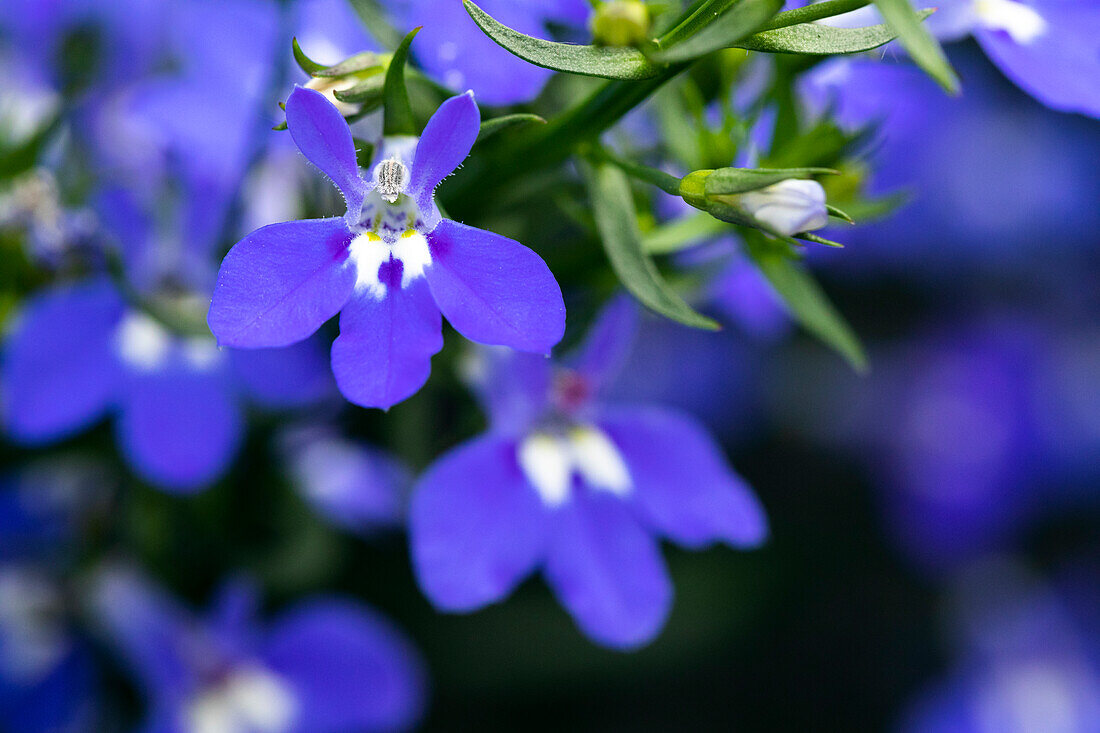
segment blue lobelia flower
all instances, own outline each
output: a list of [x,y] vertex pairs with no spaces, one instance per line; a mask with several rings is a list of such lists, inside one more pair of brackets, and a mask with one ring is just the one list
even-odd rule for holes
[[[941,40],[952,41],[972,35],[992,62],[1011,80],[1034,98],[1054,109],[1100,117],[1100,4],[1076,0],[944,0],[936,3],[913,3],[919,7],[935,7],[936,11],[926,22],[928,29]],[[852,27],[882,23],[881,17],[873,7],[868,7],[823,21],[827,24]]]
[[222,345],[246,348],[284,346],[304,339],[339,311],[341,333],[332,347],[332,366],[339,388],[349,400],[362,406],[388,408],[414,394],[428,379],[431,357],[442,348],[440,310],[459,333],[474,341],[546,354],[564,335],[565,311],[561,291],[542,258],[513,240],[443,218],[433,199],[436,186],[465,160],[478,134],[480,115],[471,92],[446,100],[428,123],[421,138],[386,138],[369,181],[360,176],[352,137],[344,117],[318,92],[298,87],[286,102],[287,125],[299,150],[338,186],[348,206],[344,217],[277,223],[255,231],[236,244],[223,261],[208,317],[209,326]]
[[996,66],[1017,85],[1044,104],[1055,109],[1100,117],[1100,4],[1075,0],[954,0],[945,4],[945,18],[950,18],[954,31],[969,31]]
[[598,643],[617,648],[632,648],[650,641],[661,629],[671,605],[672,587],[658,546],[661,536],[693,549],[720,542],[741,548],[758,546],[767,537],[766,517],[751,490],[729,467],[716,443],[691,416],[651,405],[612,405],[600,400],[600,393],[627,356],[636,318],[632,304],[620,300],[606,310],[569,369],[517,352],[487,353],[470,370],[491,420],[491,430],[440,457],[416,483],[410,511],[410,535],[414,565],[421,588],[440,610],[468,612],[504,598],[527,576],[538,568],[583,632]]
[[425,683],[420,661],[409,643],[385,619],[350,599],[331,597],[306,599],[268,623],[257,621],[254,589],[243,583],[226,583],[207,616],[199,617],[133,570],[114,567],[101,571],[90,595],[91,613],[108,641],[134,675],[147,704],[145,729],[172,733],[252,733],[350,733],[407,729],[417,721],[423,706]]
[[108,413],[116,413],[115,432],[120,449],[134,470],[145,479],[169,491],[193,491],[208,485],[226,470],[244,435],[242,404],[245,397],[270,407],[293,407],[313,402],[327,393],[322,357],[312,342],[291,349],[262,352],[219,351],[212,337],[175,335],[150,315],[128,304],[106,277],[96,277],[49,289],[29,299],[4,345],[0,369],[7,396],[3,418],[8,436],[24,445],[47,445],[89,427]]
[[[503,49],[485,35],[466,12],[461,2],[449,0],[406,0],[405,7],[394,12],[400,27],[423,26],[417,40],[417,59],[432,76],[451,89],[474,88],[484,102],[494,105],[507,105],[528,101],[538,93],[553,72],[522,61]],[[565,28],[583,28],[592,8],[585,0],[479,0],[478,5],[501,22],[517,31],[538,37],[545,35],[547,25],[552,23]]]

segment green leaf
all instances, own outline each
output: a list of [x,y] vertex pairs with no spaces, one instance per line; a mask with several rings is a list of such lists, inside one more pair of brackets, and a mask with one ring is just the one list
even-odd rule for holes
[[484,121],[481,125],[477,141],[482,142],[486,139],[504,130],[518,125],[535,123],[542,124],[546,124],[546,120],[538,115],[523,113],[507,115]]
[[689,61],[721,49],[733,47],[740,41],[761,27],[781,9],[784,0],[740,0],[721,15],[684,40],[650,55],[655,61],[669,63]]
[[813,276],[791,257],[789,253],[777,249],[775,242],[769,242],[761,235],[754,235],[750,233],[745,238],[751,256],[767,279],[783,299],[791,313],[805,329],[843,356],[853,368],[862,373],[867,367],[867,360],[862,346],[852,329],[831,303]]
[[838,242],[822,237],[811,232],[802,232],[794,235],[795,238],[818,244],[836,248],[842,248],[845,246]]
[[37,131],[16,147],[0,151],[0,180],[11,178],[32,168],[37,162],[43,150],[54,135],[62,126],[63,116],[59,111],[44,125]]
[[731,231],[727,224],[705,213],[700,213],[680,217],[644,233],[642,242],[644,252],[655,255],[671,254]]
[[[807,23],[756,33],[736,45],[741,49],[772,53],[793,53],[811,55],[829,55],[859,53],[875,49],[895,39],[897,35],[890,27],[882,24],[859,28],[844,28],[812,23]],[[924,19],[934,11],[926,10],[919,15]]]
[[825,0],[822,2],[818,2],[785,11],[779,13],[760,30],[766,31],[811,22],[844,14],[861,8],[871,4],[872,0]]
[[498,22],[482,10],[470,0],[463,0],[465,8],[475,22],[488,37],[509,52],[535,65],[554,70],[581,75],[623,80],[641,80],[657,76],[662,70],[639,51],[633,48],[609,47],[560,43],[531,37],[514,30]]
[[716,330],[720,327],[716,322],[697,313],[664,281],[652,260],[644,252],[633,199],[628,180],[623,172],[609,163],[582,163],[581,167],[589,189],[590,201],[596,224],[613,269],[621,282],[639,301],[658,313],[685,325],[701,329]]
[[826,204],[826,209],[830,215],[843,221],[849,224],[855,224],[854,219],[844,211],[832,205]]
[[350,0],[351,5],[372,36],[387,49],[394,49],[399,46],[402,40],[402,34],[388,22],[386,12],[376,0]]
[[311,75],[326,68],[325,66],[314,61],[307,56],[301,48],[296,38],[292,38],[292,49],[295,60],[301,69],[306,73]]
[[835,170],[820,168],[753,169],[732,168],[716,169],[705,178],[704,191],[706,195],[733,195],[761,189],[789,179],[807,179],[816,175],[835,174]]
[[394,53],[386,73],[383,91],[384,117],[384,135],[418,135],[418,131],[408,95],[404,77],[404,72],[410,46],[421,27],[417,27],[406,35]]
[[384,70],[384,59],[380,55],[370,52],[361,52],[333,66],[325,67],[311,74],[316,77],[338,77],[356,74],[363,76],[367,76],[366,72],[378,73]]
[[384,89],[384,78],[377,76],[373,76],[343,90],[334,90],[335,97],[340,101],[355,104],[371,104],[376,106],[383,103]]
[[922,23],[922,17],[914,9],[909,0],[874,0],[876,6],[886,22],[896,33],[900,41],[917,64],[951,94],[957,94],[959,90],[959,81],[939,44]]

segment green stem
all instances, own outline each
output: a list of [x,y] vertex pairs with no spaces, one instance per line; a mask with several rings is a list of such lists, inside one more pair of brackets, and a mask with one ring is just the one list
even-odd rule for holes
[[677,177],[660,170],[624,159],[601,147],[593,151],[593,155],[598,159],[608,162],[618,167],[633,178],[649,183],[674,196],[679,196],[680,186],[680,179]]
[[758,32],[768,31],[837,16],[846,13],[862,8],[871,4],[872,0],[827,0],[823,2],[817,3],[779,13],[761,28]]

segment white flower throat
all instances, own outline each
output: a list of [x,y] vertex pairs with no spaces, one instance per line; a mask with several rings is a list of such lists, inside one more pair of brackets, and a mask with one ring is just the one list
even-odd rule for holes
[[609,492],[618,496],[625,496],[631,491],[632,481],[626,464],[617,448],[606,434],[592,426],[577,425],[564,432],[539,431],[530,434],[520,443],[517,454],[519,464],[529,482],[539,494],[544,503],[551,508],[560,506],[569,500],[575,477],[591,489]]
[[1029,45],[1047,32],[1047,22],[1033,7],[1017,0],[975,0],[973,8],[979,24],[988,29],[1004,31],[1018,44]]
[[184,730],[188,733],[284,733],[292,728],[298,713],[298,702],[293,692],[283,680],[265,669],[258,667],[246,667],[235,671],[223,681],[200,692],[184,710]]
[[375,167],[374,174],[375,187],[366,197],[357,229],[359,233],[350,244],[350,258],[357,270],[356,291],[367,293],[376,299],[383,299],[391,287],[407,288],[413,280],[422,276],[426,267],[431,264],[431,256],[425,235],[426,225],[418,204],[406,192],[410,177],[408,168],[396,156],[384,160]]

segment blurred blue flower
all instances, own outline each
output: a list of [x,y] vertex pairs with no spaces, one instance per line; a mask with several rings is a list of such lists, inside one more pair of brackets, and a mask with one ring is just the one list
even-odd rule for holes
[[605,403],[600,393],[628,357],[636,314],[631,303],[620,299],[607,309],[568,368],[557,367],[542,357],[487,349],[470,366],[470,375],[492,423],[489,431],[441,456],[416,483],[410,513],[410,532],[414,566],[422,589],[440,610],[468,612],[504,598],[527,576],[541,567],[546,580],[582,630],[599,644],[630,649],[650,641],[663,625],[671,605],[672,587],[658,546],[661,536],[693,549],[721,542],[744,549],[762,544],[768,532],[764,513],[752,491],[729,467],[719,447],[693,417],[653,405],[617,405]]
[[961,580],[971,587],[960,593],[954,608],[959,631],[957,657],[950,673],[923,693],[909,709],[898,729],[907,733],[1030,733],[1034,731],[1056,731],[1066,733],[1094,733],[1100,729],[1100,653],[1096,643],[1096,620],[1082,617],[1077,597],[1063,589],[1049,588],[1022,574],[1019,568],[1000,560],[969,571]]
[[284,346],[308,337],[337,312],[341,312],[341,334],[332,346],[332,368],[342,393],[355,404],[386,409],[416,393],[430,375],[430,358],[442,348],[441,310],[456,329],[471,340],[547,353],[564,333],[565,311],[560,289],[542,258],[516,241],[443,218],[434,202],[434,188],[466,158],[478,134],[480,115],[471,92],[446,100],[428,123],[421,138],[387,138],[369,181],[360,176],[352,137],[343,116],[318,92],[298,87],[287,102],[287,120],[291,134],[302,153],[336,184],[348,206],[344,217],[273,224],[253,232],[238,243],[224,259],[207,319],[220,344],[245,348]]
[[324,427],[304,426],[287,429],[280,440],[288,472],[296,488],[315,510],[328,521],[349,531],[365,534],[404,526],[406,500],[412,481],[411,470],[383,450],[347,439]]
[[[992,62],[1014,83],[1043,104],[1053,109],[1100,117],[1100,5],[1076,0],[944,0],[936,3],[916,2],[917,7],[935,8],[935,12],[925,22],[928,29],[942,41],[955,41],[972,35]],[[883,22],[875,7],[868,6],[859,10],[822,21],[827,24],[848,27],[865,26]],[[969,88],[970,80],[966,79],[965,87]]]
[[150,482],[170,491],[193,491],[208,485],[226,470],[240,443],[245,426],[241,406],[244,397],[273,408],[302,406],[327,395],[323,356],[310,341],[292,349],[257,352],[219,351],[212,337],[175,335],[151,316],[127,304],[112,283],[103,276],[52,288],[29,298],[5,344],[0,372],[7,395],[3,421],[10,437],[26,445],[47,445],[87,428],[109,413],[117,413],[115,432],[120,449],[134,470]]
[[265,624],[256,619],[257,601],[253,588],[243,583],[226,583],[205,616],[197,616],[135,571],[113,566],[101,571],[89,596],[92,613],[108,644],[115,649],[131,672],[147,703],[144,730],[178,733],[248,732],[283,733],[345,733],[404,730],[414,726],[424,706],[425,684],[421,662],[412,647],[388,621],[353,600],[326,596],[304,600]]
[[110,491],[110,472],[97,461],[72,454],[41,460],[6,476],[0,484],[0,729],[22,733],[80,733],[92,729],[97,709],[98,674],[90,646],[75,627],[71,598],[73,589],[63,571],[74,561],[74,541],[92,513],[103,507]]
[[913,200],[889,218],[844,230],[844,255],[818,248],[810,252],[816,262],[845,264],[836,273],[880,272],[883,265],[903,270],[905,274],[957,278],[965,274],[1035,267],[1036,257],[1082,256],[1100,224],[1100,174],[1088,162],[1100,155],[1100,141],[1094,122],[1049,112],[1001,82],[982,58],[961,48],[951,58],[966,79],[966,94],[952,99],[914,67],[869,59],[830,59],[808,74],[800,87],[801,98],[814,111],[834,110],[839,122],[850,130],[878,124],[881,143],[872,155],[875,171],[869,191],[873,194],[909,193]]
[[[490,105],[507,105],[528,101],[537,94],[552,72],[520,60],[491,41],[472,20],[460,2],[448,0],[405,0],[392,11],[399,26],[406,29],[423,26],[415,47],[417,59],[430,74],[448,88],[455,90],[472,88],[481,100]],[[583,27],[592,9],[586,0],[484,0],[478,3],[481,8],[501,22],[517,31],[538,37],[545,37],[548,23],[567,28]]]

